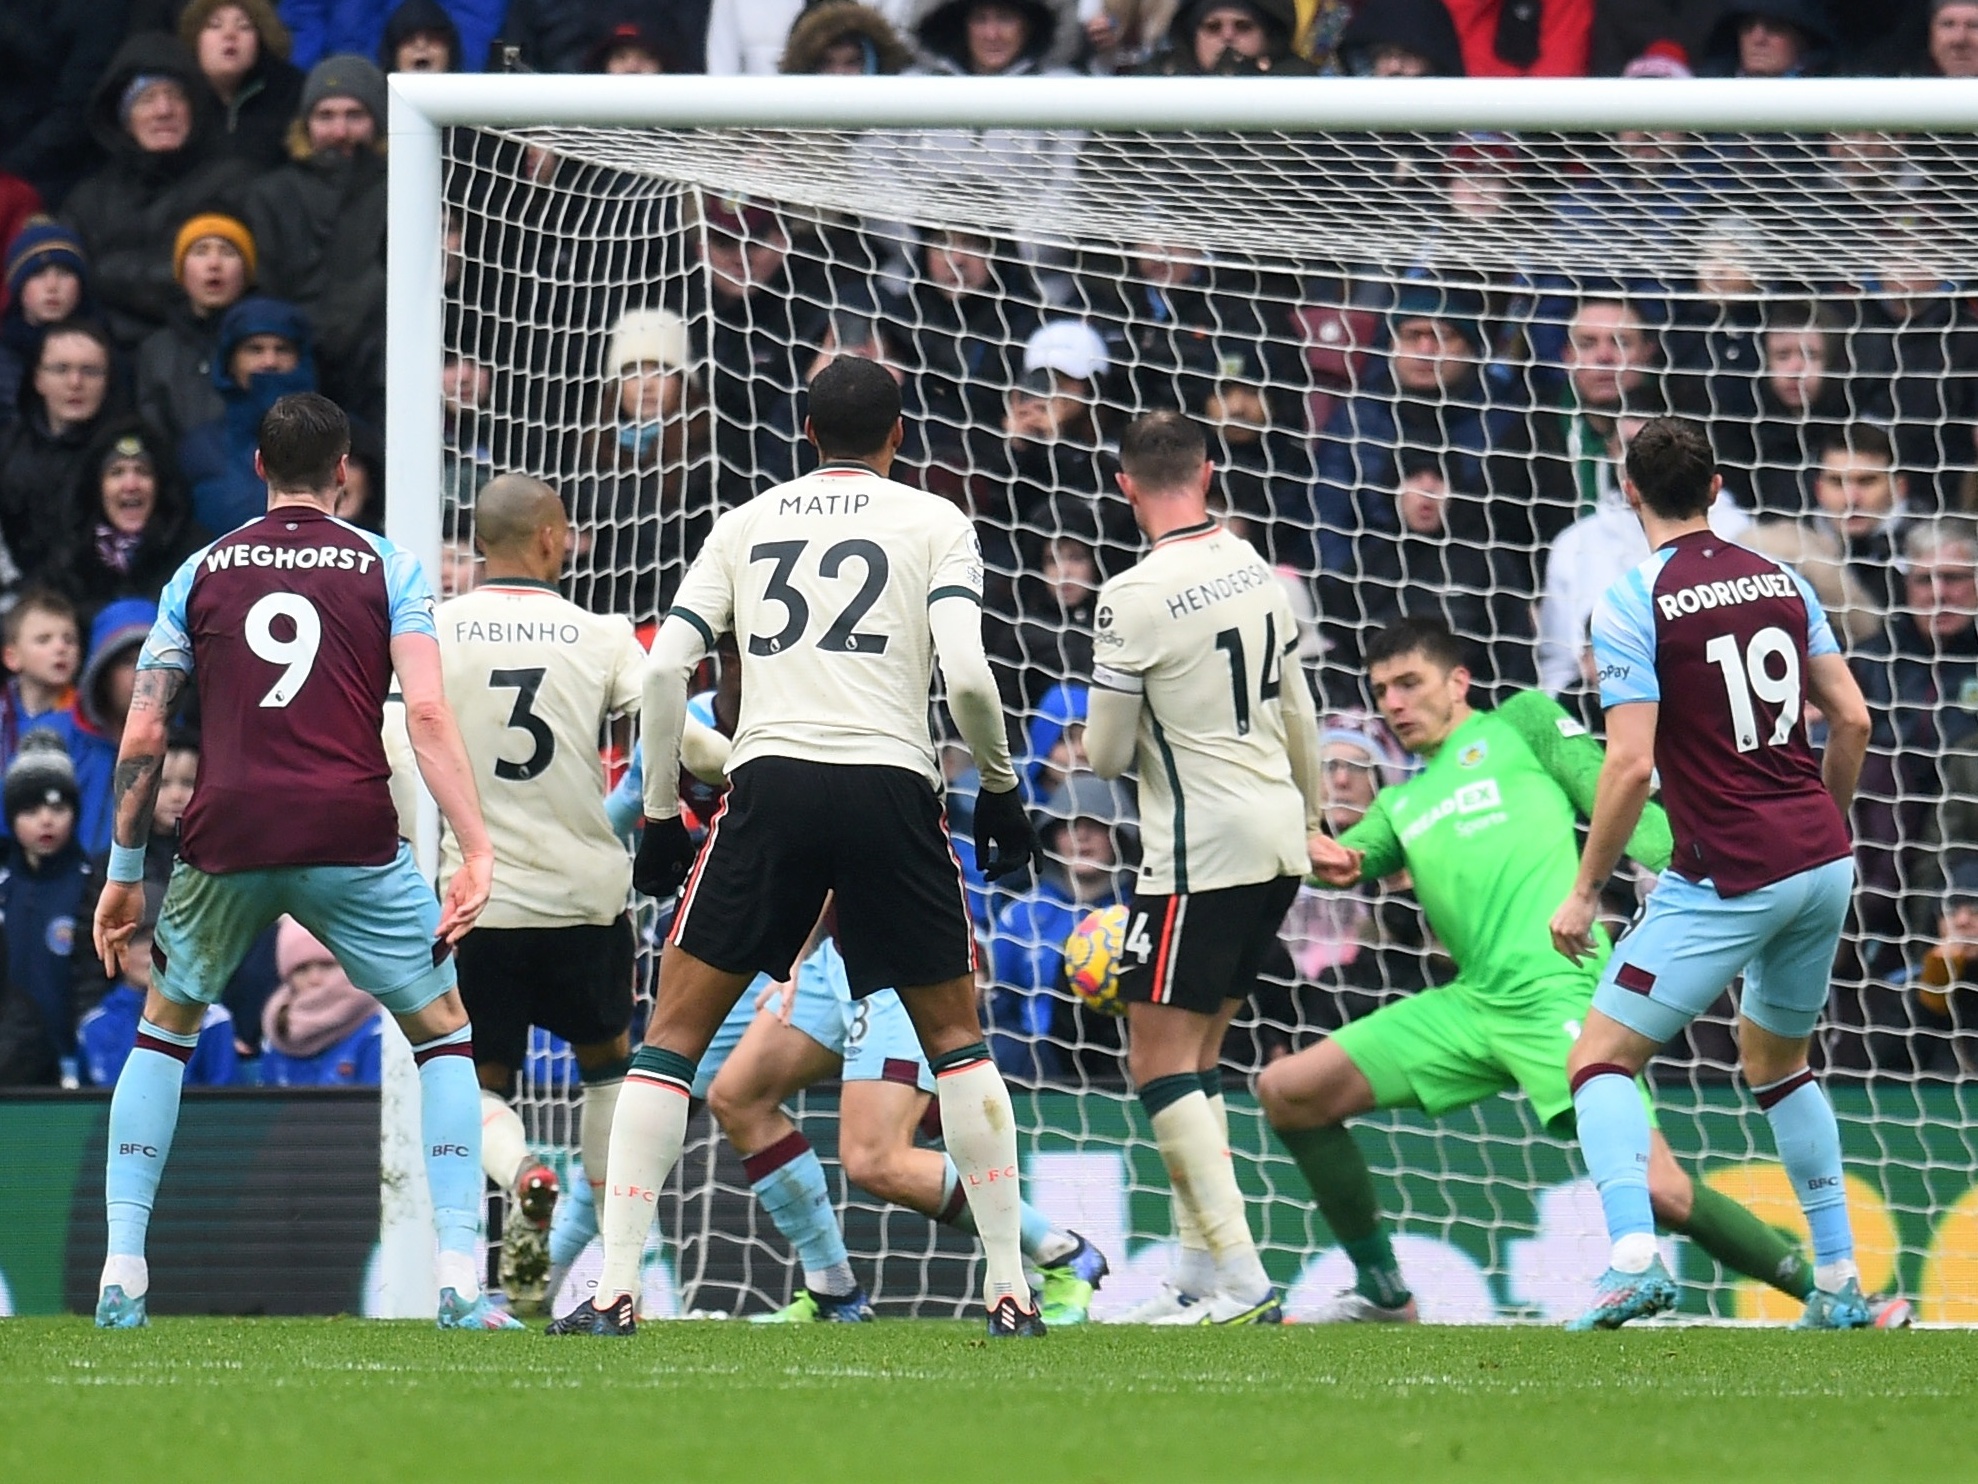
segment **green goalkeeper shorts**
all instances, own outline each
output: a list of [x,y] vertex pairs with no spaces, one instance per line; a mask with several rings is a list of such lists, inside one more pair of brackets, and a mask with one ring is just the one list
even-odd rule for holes
[[1399,1000],[1341,1028],[1331,1038],[1368,1079],[1380,1108],[1415,1108],[1438,1117],[1504,1091],[1523,1090],[1544,1127],[1556,1137],[1573,1137],[1573,1108],[1566,1069],[1568,1054],[1589,1006],[1592,986],[1585,977],[1575,975],[1538,988],[1525,1005],[1510,1007],[1485,1003],[1460,980]]

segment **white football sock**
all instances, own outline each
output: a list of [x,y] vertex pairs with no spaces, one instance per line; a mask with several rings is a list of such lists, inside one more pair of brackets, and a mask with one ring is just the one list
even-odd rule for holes
[[959,1173],[969,1210],[986,1257],[985,1306],[991,1308],[1003,1297],[1014,1295],[1026,1310],[1031,1306],[1021,1250],[1021,1200],[1013,1110],[1005,1084],[993,1062],[985,1058],[940,1071],[937,1078],[943,1133],[948,1153]]
[[1837,1293],[1851,1281],[1858,1281],[1859,1271],[1853,1259],[1841,1259],[1832,1263],[1817,1265],[1815,1269],[1815,1285],[1817,1289],[1829,1293]]
[[525,1165],[533,1163],[522,1120],[506,1100],[484,1087],[481,1091],[482,1164],[485,1175],[512,1198],[517,1180]]
[[638,1296],[643,1247],[656,1215],[659,1191],[682,1153],[690,1099],[678,1085],[636,1076],[627,1079],[619,1095],[609,1137],[605,1186],[600,1213],[605,1258],[596,1297],[599,1307],[606,1307],[620,1295]]
[[1613,1244],[1610,1265],[1615,1271],[1626,1274],[1645,1273],[1659,1255],[1659,1247],[1652,1233],[1630,1233],[1616,1240]]
[[128,1298],[143,1297],[148,1291],[148,1262],[143,1256],[111,1254],[106,1257],[99,1282],[99,1292],[112,1285],[120,1286]]
[[470,1303],[479,1297],[481,1290],[474,1257],[469,1253],[441,1250],[435,1256],[435,1273],[438,1289],[453,1288],[460,1298]]
[[1191,1205],[1215,1265],[1216,1288],[1246,1302],[1258,1302],[1270,1292],[1270,1281],[1258,1258],[1223,1132],[1205,1097],[1192,1092],[1151,1116],[1156,1139],[1176,1194]]
[[586,1179],[591,1184],[594,1200],[601,1202],[604,1188],[610,1136],[615,1110],[624,1081],[620,1076],[609,1080],[584,1083],[580,1103],[580,1148]]
[[[1214,1290],[1217,1282],[1215,1261],[1191,1203],[1177,1190],[1171,1194],[1171,1204],[1179,1248],[1179,1255],[1170,1281],[1183,1293],[1198,1297],[1206,1296]],[[1219,1095],[1207,1099],[1210,1110],[1216,1116],[1227,1148],[1227,1106],[1224,1098]]]

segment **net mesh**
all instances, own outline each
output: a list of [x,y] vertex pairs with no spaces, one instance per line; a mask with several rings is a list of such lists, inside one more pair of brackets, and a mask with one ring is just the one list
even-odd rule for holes
[[[807,468],[802,386],[835,353],[877,354],[901,377],[911,431],[895,476],[957,501],[978,522],[989,570],[984,626],[1031,799],[1046,815],[1078,752],[1096,586],[1136,559],[1138,534],[1112,483],[1114,439],[1135,412],[1182,406],[1208,428],[1221,509],[1274,562],[1304,621],[1299,658],[1324,712],[1336,823],[1408,766],[1372,715],[1359,659],[1366,634],[1400,614],[1440,614],[1468,641],[1482,700],[1539,685],[1599,731],[1585,629],[1598,593],[1647,550],[1616,489],[1615,455],[1635,420],[1671,409],[1708,420],[1726,481],[1719,528],[1799,565],[1828,606],[1876,713],[1857,819],[1861,886],[1816,1052],[1840,1106],[1866,1277],[1922,1296],[1926,1318],[1973,1319],[1978,1237],[1962,972],[1978,923],[1958,902],[1978,832],[1978,589],[1973,588],[1978,326],[1965,286],[1978,277],[1978,148],[1965,136],[1044,134],[1024,132],[542,129],[449,134],[445,198],[448,569],[466,581],[473,493],[496,470],[538,473],[562,491],[579,532],[570,595],[647,624],[659,616],[717,512]],[[1112,1249],[1116,1307],[1149,1291],[1171,1236],[1163,1177],[1125,1083],[1118,1026],[1066,993],[1058,950],[1069,921],[1126,890],[1135,840],[1130,798],[1119,799],[1103,846],[1056,844],[1048,901],[980,894],[987,1020],[1026,1122],[1032,1198]],[[1602,1263],[1598,1206],[1575,1160],[1513,1095],[1433,1123],[1406,1113],[1365,1120],[1361,1132],[1426,1312],[1446,1319],[1554,1316],[1578,1306]],[[1305,892],[1226,1048],[1235,1150],[1267,1262],[1300,1307],[1342,1279],[1343,1260],[1244,1089],[1266,1062],[1452,972],[1402,883],[1351,894]],[[674,1304],[730,1310],[781,1303],[792,1281],[789,1253],[703,1120],[661,1222]],[[1663,1128],[1685,1164],[1789,1229],[1799,1222],[1762,1117],[1735,1084],[1729,996],[1654,1065]],[[855,1267],[897,1313],[951,1314],[973,1287],[969,1242],[844,1189]],[[1795,1311],[1683,1251],[1695,1304],[1723,1316]],[[545,1142],[573,1145],[568,1062],[539,1059],[524,1093]],[[799,1107],[819,1149],[833,1149],[828,1087]],[[1635,893],[1617,881],[1611,916],[1625,922]]]

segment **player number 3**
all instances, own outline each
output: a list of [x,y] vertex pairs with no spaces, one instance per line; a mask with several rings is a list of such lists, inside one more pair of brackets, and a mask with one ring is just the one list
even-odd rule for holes
[[[1766,746],[1777,747],[1786,743],[1801,715],[1801,677],[1797,651],[1789,635],[1773,625],[1755,632],[1741,658],[1736,635],[1724,634],[1707,642],[1704,657],[1719,668],[1724,678],[1738,750],[1747,753],[1759,747],[1758,722],[1752,697],[1779,708]],[[1773,676],[1773,659],[1778,659],[1783,673]]]
[[[245,623],[245,638],[251,653],[263,660],[286,668],[259,702],[261,708],[287,708],[311,674],[323,636],[320,616],[311,601],[293,592],[275,592],[265,595],[248,610]],[[291,638],[278,638],[274,631],[274,620],[285,617],[294,631]]]

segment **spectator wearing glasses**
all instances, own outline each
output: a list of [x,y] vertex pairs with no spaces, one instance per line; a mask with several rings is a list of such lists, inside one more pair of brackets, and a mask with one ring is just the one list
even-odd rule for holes
[[66,492],[76,484],[92,441],[116,405],[112,384],[112,352],[108,335],[95,324],[71,318],[48,328],[31,375],[21,388],[19,417],[0,436],[0,534],[20,572],[37,572],[55,558],[64,544],[68,520]]

